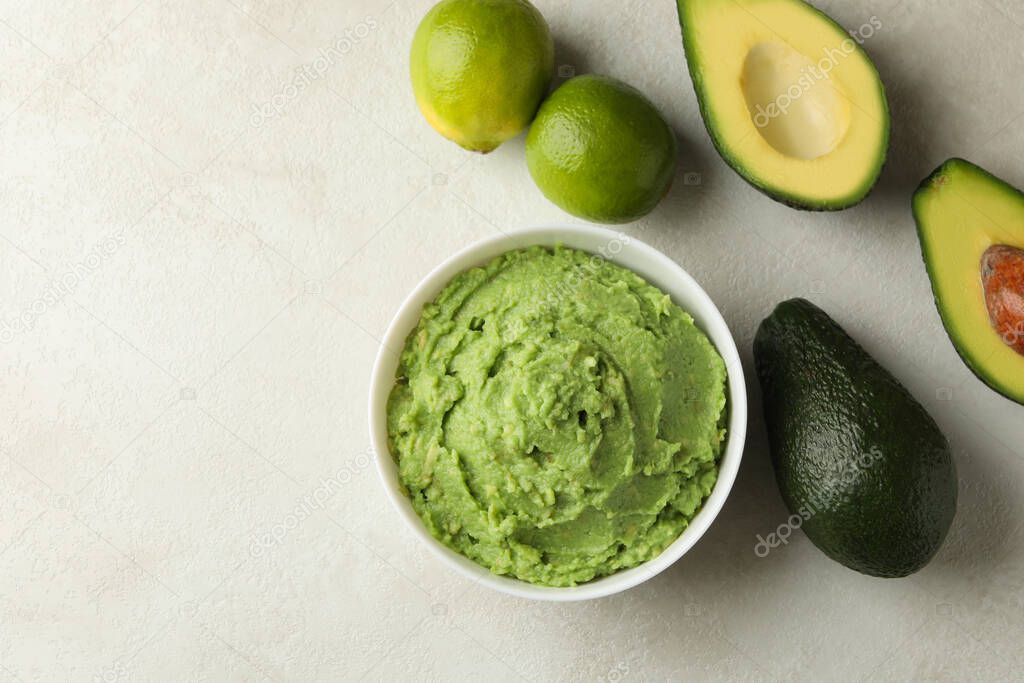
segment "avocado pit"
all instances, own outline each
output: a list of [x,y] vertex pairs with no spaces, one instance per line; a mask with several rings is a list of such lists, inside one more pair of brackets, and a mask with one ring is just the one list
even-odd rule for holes
[[806,56],[789,45],[776,39],[755,44],[745,58],[741,78],[741,85],[749,113],[760,135],[777,151],[789,157],[805,160],[817,159],[834,151],[846,135],[851,120],[849,100],[826,70],[820,68]]
[[984,252],[981,259],[981,271],[985,300],[991,324],[1006,344],[1020,354],[1024,356],[1024,250],[1006,245],[993,245]]

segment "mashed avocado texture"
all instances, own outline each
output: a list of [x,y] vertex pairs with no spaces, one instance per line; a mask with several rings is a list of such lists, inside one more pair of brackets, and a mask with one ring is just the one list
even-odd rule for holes
[[542,585],[569,586],[637,565],[656,556],[677,538],[714,487],[723,442],[726,374],[723,360],[689,315],[640,277],[597,256],[566,248],[533,248],[505,253],[485,266],[460,273],[423,312],[421,320],[407,340],[388,407],[389,444],[405,489],[430,533],[451,548],[494,572]]

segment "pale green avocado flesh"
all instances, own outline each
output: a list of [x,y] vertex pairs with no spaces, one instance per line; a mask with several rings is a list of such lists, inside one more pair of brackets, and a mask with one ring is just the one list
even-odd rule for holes
[[498,574],[548,586],[570,586],[637,565],[657,556],[688,526],[715,484],[725,435],[726,371],[722,358],[686,312],[642,278],[599,257],[571,249],[534,247],[504,254],[485,266],[460,273],[424,311],[404,350],[388,406],[389,446],[398,466],[400,480],[428,531],[445,545]]

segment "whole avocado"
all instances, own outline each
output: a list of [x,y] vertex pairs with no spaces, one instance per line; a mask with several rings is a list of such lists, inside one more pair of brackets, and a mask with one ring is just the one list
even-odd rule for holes
[[759,327],[754,342],[755,365],[761,385],[772,460],[779,489],[789,510],[802,518],[801,527],[812,542],[829,557],[856,571],[879,577],[904,577],[924,567],[938,551],[951,525],[956,510],[957,486],[955,467],[947,441],[932,418],[911,394],[821,309],[802,298],[783,301]]

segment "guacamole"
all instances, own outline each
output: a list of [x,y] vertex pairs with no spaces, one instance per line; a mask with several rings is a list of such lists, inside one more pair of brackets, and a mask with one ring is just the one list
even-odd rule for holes
[[388,406],[389,446],[398,466],[400,480],[427,529],[444,544],[494,572],[542,585],[569,586],[634,566],[655,557],[678,537],[714,487],[725,433],[726,372],[723,360],[689,315],[642,278],[595,255],[566,248],[534,247],[508,253],[455,277],[432,303],[425,305],[420,322],[407,339]]

